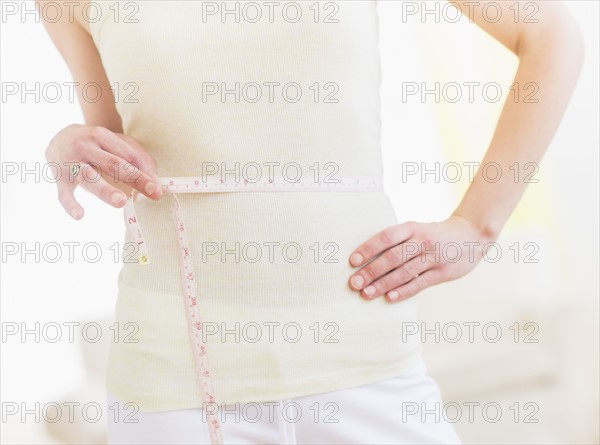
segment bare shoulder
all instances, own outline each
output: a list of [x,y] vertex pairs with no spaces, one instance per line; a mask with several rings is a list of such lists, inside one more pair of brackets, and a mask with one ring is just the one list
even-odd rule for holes
[[84,31],[88,34],[90,33],[90,22],[88,18],[90,13],[90,0],[80,0],[76,2],[70,1],[40,0],[35,0],[36,7],[42,21],[51,34],[58,34],[69,33]]

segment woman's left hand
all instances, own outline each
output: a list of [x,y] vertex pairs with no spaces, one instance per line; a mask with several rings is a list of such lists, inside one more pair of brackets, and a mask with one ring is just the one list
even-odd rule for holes
[[362,297],[369,300],[385,295],[385,299],[390,302],[402,301],[415,295],[424,289],[440,283],[453,280],[465,275],[472,270],[482,258],[485,245],[495,240],[485,239],[472,223],[462,216],[453,215],[444,221],[429,223],[408,222],[390,227],[378,233],[356,249],[350,257],[350,264],[355,267],[369,263],[351,276],[349,283],[351,288],[359,291]]

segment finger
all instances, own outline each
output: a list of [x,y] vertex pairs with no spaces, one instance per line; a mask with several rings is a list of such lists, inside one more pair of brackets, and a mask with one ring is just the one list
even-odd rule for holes
[[102,149],[123,159],[137,168],[142,171],[156,182],[158,181],[153,160],[151,156],[137,142],[133,144],[134,138],[127,136],[121,136],[103,127],[91,127],[89,135],[91,139],[99,145]]
[[426,288],[431,286],[440,282],[441,272],[436,268],[431,268],[411,280],[403,285],[388,292],[385,298],[388,302],[393,303],[405,300],[414,296]]
[[364,288],[374,281],[393,270],[401,266],[408,261],[417,256],[420,250],[417,243],[406,241],[402,243],[385,251],[385,252],[362,268],[360,271],[352,275],[350,279],[350,284],[353,289],[359,290]]
[[116,183],[121,182],[144,194],[150,198],[157,199],[161,196],[161,188],[158,182],[154,180],[148,175],[141,170],[125,160],[107,151],[97,148],[88,152],[87,156],[93,159],[85,160],[93,167],[109,175],[112,181]]
[[419,255],[387,274],[378,279],[361,291],[361,296],[367,299],[373,299],[380,296],[409,282],[419,275],[430,269],[433,265],[426,260],[424,256]]
[[397,245],[409,239],[413,233],[414,227],[414,222],[408,222],[398,225],[392,226],[378,233],[362,244],[350,255],[350,264],[355,267],[363,264],[390,247]]
[[74,194],[74,190],[76,186],[74,183],[68,183],[64,181],[57,181],[58,195],[58,199],[60,203],[67,213],[76,220],[80,220],[84,215],[84,209],[78,202],[75,198]]
[[97,179],[92,181],[81,181],[82,187],[98,197],[103,201],[116,208],[121,208],[127,203],[127,196],[122,191],[111,185],[103,178],[98,175]]
[[[90,140],[97,145],[104,154],[100,157],[105,160],[109,159],[104,166],[101,162],[98,166],[105,174],[111,175],[111,182],[117,183],[121,182],[143,193],[150,198],[157,199],[162,195],[162,188],[159,183],[155,160],[131,137],[115,133],[103,127],[91,127],[89,134]],[[94,156],[90,161],[97,161]],[[124,161],[118,161],[119,157]]]
[[156,174],[158,180],[158,173],[156,160],[148,153],[144,147],[142,147],[136,139],[128,135],[116,133],[114,134],[123,140],[130,145],[133,149],[137,151],[142,159],[145,160],[145,163],[150,166],[151,170]]

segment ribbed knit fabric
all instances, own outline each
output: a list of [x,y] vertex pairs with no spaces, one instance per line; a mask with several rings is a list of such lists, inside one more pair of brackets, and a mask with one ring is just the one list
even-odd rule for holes
[[[374,1],[298,2],[302,16],[297,20],[298,7],[284,2],[270,10],[267,2],[224,2],[230,12],[239,7],[239,23],[233,12],[222,17],[223,2],[136,1],[135,24],[124,20],[134,9],[122,9],[116,21],[113,2],[95,2],[102,18],[90,26],[110,81],[120,93],[116,103],[127,135],[133,136],[157,159],[159,177],[208,175],[212,168],[238,170],[240,177],[255,177],[260,166],[263,178],[271,173],[275,180],[298,178],[300,165],[302,179],[352,177],[381,178],[383,173],[380,144],[380,67],[378,44],[378,20]],[[422,349],[416,335],[403,339],[403,323],[416,321],[415,299],[391,305],[382,298],[367,302],[347,284],[354,269],[347,260],[352,251],[374,234],[399,222],[385,192],[327,192],[179,194],[195,268],[200,311],[205,325],[208,358],[218,403],[279,400],[361,385],[394,376],[416,364]],[[109,391],[147,411],[200,407],[202,402],[184,310],[171,198],[167,192],[158,203],[140,196],[134,206],[153,263],[143,266],[126,260],[118,277],[119,293],[115,316],[120,325],[136,323],[135,343],[122,338],[111,346],[107,382]],[[215,86],[234,91],[238,82],[240,94],[206,94]],[[257,5],[263,17],[255,21]],[[216,5],[220,13],[210,15]]]

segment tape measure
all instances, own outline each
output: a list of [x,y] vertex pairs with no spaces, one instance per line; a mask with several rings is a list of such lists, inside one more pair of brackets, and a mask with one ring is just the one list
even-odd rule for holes
[[[164,191],[174,193],[211,193],[234,192],[336,192],[340,191],[353,192],[364,191],[383,192],[383,184],[381,180],[376,178],[352,178],[338,179],[326,182],[304,181],[293,182],[268,180],[254,181],[227,181],[220,179],[211,179],[196,177],[165,177],[160,179],[160,184]],[[137,193],[135,190],[130,196],[124,210],[125,221],[128,229],[137,246],[137,256],[139,264],[144,265],[150,264],[150,259],[147,248],[139,222],[135,213],[134,202]],[[138,195],[146,199],[151,199],[142,195]]]
[[337,179],[325,182],[307,181],[297,181],[293,182],[289,181],[262,180],[256,181],[227,181],[223,179],[213,179],[190,177],[181,177],[177,178],[164,178],[160,181],[164,189],[177,193],[206,193],[229,192],[263,192],[316,191],[322,192],[331,191],[359,191],[363,190],[382,191],[382,181],[378,179],[366,178],[353,178]]
[[[215,397],[207,355],[207,349],[202,337],[203,323],[199,312],[194,269],[179,200],[176,194],[183,193],[260,192],[383,192],[382,180],[375,178],[347,178],[324,182],[306,181],[291,182],[270,180],[250,181],[228,181],[221,179],[210,179],[199,177],[166,177],[159,180],[164,191],[170,192],[173,199],[173,211],[174,227],[177,233],[180,271],[183,294],[191,340],[195,347],[194,356],[201,384],[204,406],[211,405],[207,416],[210,439],[212,445],[223,445],[221,425],[218,416],[219,412]],[[147,248],[135,210],[134,203],[137,192],[133,190],[124,209],[126,227],[138,248],[138,262],[142,267],[151,263]],[[144,195],[138,195],[147,199]]]

